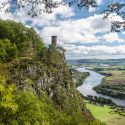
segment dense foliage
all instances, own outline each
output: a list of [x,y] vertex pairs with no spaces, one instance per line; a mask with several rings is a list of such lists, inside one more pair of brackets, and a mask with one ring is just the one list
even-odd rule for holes
[[[35,94],[32,89],[27,88],[27,91],[18,91],[16,87],[13,85],[11,85],[5,86],[5,78],[1,76],[0,77],[0,124],[5,125],[78,125],[76,124],[83,125],[87,125],[84,120],[84,119],[82,120],[80,115],[83,115],[81,114],[77,114],[76,118],[75,118],[72,116],[60,111],[60,112],[56,110],[53,104],[49,98],[48,98],[46,93],[44,91],[39,98],[35,95]],[[91,125],[96,125],[100,123],[96,122]]]
[[90,75],[89,72],[85,72],[83,73],[77,70],[72,68],[71,70],[73,79],[74,79],[75,84],[76,82],[76,87],[77,87],[83,84],[83,82],[86,78],[87,77]]
[[121,21],[114,20],[112,21],[111,30],[112,31],[118,32],[123,31],[125,30],[125,5],[123,1],[117,2],[118,1],[111,3],[106,10],[103,11],[104,15],[104,19],[108,18],[111,14],[115,14],[115,16],[117,16],[121,17]]
[[[46,98],[46,94],[44,93],[42,93],[41,97],[38,99],[34,92],[28,89],[26,90],[28,91],[17,91],[14,85],[11,85],[5,86],[5,80],[1,75],[0,78],[0,116],[0,123],[7,125],[7,124],[14,125],[36,125],[41,124],[46,125],[55,124],[59,122],[59,119],[61,119],[61,115],[57,112],[49,99],[47,101]],[[61,123],[59,124],[61,125]]]
[[[0,55],[6,55],[3,53],[10,53],[10,51],[12,55],[9,56],[13,56],[10,58],[13,58],[17,56],[21,56],[25,57],[30,55],[32,56],[41,51],[44,47],[44,42],[43,44],[42,40],[37,34],[34,30],[33,28],[29,28],[25,27],[22,23],[16,23],[13,21],[8,20],[4,21],[0,20],[0,44],[2,51],[1,49]],[[3,62],[5,60],[9,61],[12,59],[2,59]],[[6,50],[7,48],[10,49],[10,50]],[[4,58],[6,57],[1,57]],[[11,49],[10,48],[11,45]],[[6,58],[8,58],[7,56]],[[4,46],[6,47],[3,47]]]
[[0,40],[0,62],[6,62],[10,61],[15,58],[16,58],[17,54],[17,46],[14,44],[10,43],[10,41],[6,39],[4,40]]

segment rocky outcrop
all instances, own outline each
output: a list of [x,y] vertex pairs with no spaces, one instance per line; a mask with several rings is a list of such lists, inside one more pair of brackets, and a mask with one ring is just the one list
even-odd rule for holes
[[8,84],[10,84],[15,83],[19,90],[33,89],[38,97],[40,95],[42,91],[44,91],[48,93],[49,99],[50,97],[57,108],[57,109],[65,111],[70,113],[73,111],[76,115],[79,111],[80,112],[85,115],[82,116],[88,115],[86,118],[90,120],[90,121],[94,119],[93,118],[90,114],[88,110],[86,109],[82,99],[81,99],[80,95],[76,90],[75,85],[72,79],[72,77],[66,64],[59,66],[61,67],[56,67],[48,66],[45,64],[41,62],[35,60],[27,59],[20,59],[20,60],[12,62],[6,67],[7,83]]

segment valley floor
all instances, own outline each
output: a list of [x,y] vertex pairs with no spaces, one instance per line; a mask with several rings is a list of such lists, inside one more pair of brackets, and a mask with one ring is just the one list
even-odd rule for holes
[[100,71],[97,71],[100,73],[106,76],[107,77],[103,78],[102,84],[98,85],[100,86],[94,87],[94,90],[98,92],[99,93],[101,93],[105,95],[109,95],[113,97],[118,98],[125,99],[125,69],[118,69],[117,67],[115,68],[110,69],[112,68],[109,69],[107,68],[100,69]]
[[[87,109],[89,109],[93,116],[100,121],[104,123],[106,123],[106,125],[125,125],[125,109],[123,108],[122,108],[115,106],[113,107],[105,105],[104,106],[100,106],[97,104],[98,105],[89,102],[89,101],[84,99],[84,101],[86,104]],[[115,90],[114,89],[118,88],[118,85],[119,87],[119,89],[117,89],[117,92],[121,92],[124,88],[125,82],[124,83],[125,77],[125,70],[120,70],[116,69],[116,66],[115,69],[108,69],[108,67],[105,71],[105,69],[102,71],[96,71],[104,75],[106,75],[108,76],[104,78],[102,83],[99,87],[103,85],[103,89],[105,87],[107,91],[107,87],[109,88],[110,85],[111,92]],[[77,79],[80,78],[77,76],[85,75],[85,73],[81,73],[79,72],[80,75],[76,75],[76,72],[74,72]],[[88,76],[84,77],[85,78],[80,80],[86,80],[84,79]],[[112,92],[111,94],[108,95],[112,96]],[[106,80],[105,84],[104,81],[104,80]],[[119,86],[120,83],[121,86]],[[119,80],[119,84],[118,82]],[[78,80],[77,81],[78,83]],[[117,93],[116,94],[117,96]]]
[[115,112],[114,108],[113,110],[110,106],[103,106],[105,107],[94,105],[96,104],[92,104],[87,101],[86,100],[86,105],[87,107],[90,111],[94,117],[102,122],[105,122],[106,124],[107,125],[125,125],[125,117],[120,115],[116,112]]

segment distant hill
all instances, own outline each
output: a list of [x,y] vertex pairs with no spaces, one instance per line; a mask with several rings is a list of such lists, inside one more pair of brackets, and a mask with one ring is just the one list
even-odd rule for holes
[[82,64],[89,65],[87,64],[101,65],[125,65],[125,59],[78,59],[76,60],[67,60],[68,64]]

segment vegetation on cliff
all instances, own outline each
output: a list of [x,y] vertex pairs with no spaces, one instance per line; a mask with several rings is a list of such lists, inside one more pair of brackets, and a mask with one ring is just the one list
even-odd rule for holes
[[66,62],[64,53],[60,52],[55,46],[51,46],[47,49],[42,41],[42,40],[32,28],[26,28],[23,24],[14,22],[9,20],[5,21],[0,20],[0,25],[0,124],[5,125],[102,125],[99,121],[95,120],[88,110],[87,110],[83,101],[80,95],[76,90],[76,87],[72,79],[72,76],[69,70]]
[[71,70],[73,79],[76,85],[76,87],[77,87],[83,84],[83,82],[85,79],[85,78],[89,76],[89,72],[84,72],[84,73],[72,68]]

